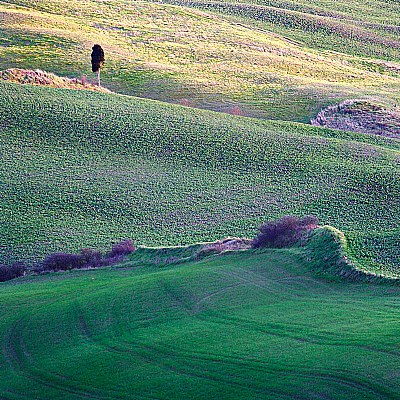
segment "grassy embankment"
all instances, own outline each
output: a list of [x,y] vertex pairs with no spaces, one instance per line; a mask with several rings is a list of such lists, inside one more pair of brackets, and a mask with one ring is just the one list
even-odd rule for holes
[[3,101],[0,106],[2,161],[0,165],[1,184],[0,213],[2,230],[0,236],[2,258],[37,258],[56,250],[75,251],[83,247],[109,248],[110,241],[130,237],[145,245],[189,244],[194,242],[219,239],[227,235],[253,237],[260,223],[287,214],[316,214],[323,224],[329,224],[343,231],[349,239],[349,251],[367,268],[379,273],[398,274],[399,254],[398,244],[399,186],[399,142],[394,139],[344,133],[293,123],[260,121],[122,96],[0,83],[0,94]]
[[[260,398],[267,399],[394,399],[398,397],[399,333],[398,325],[400,289],[396,286],[355,283],[318,278],[309,268],[310,256],[319,266],[328,258],[335,262],[333,241],[323,241],[311,240],[306,247],[278,250],[241,251],[178,264],[168,264],[173,260],[190,256],[197,251],[196,245],[187,249],[173,248],[161,250],[140,249],[121,267],[49,275],[35,278],[23,278],[0,285],[0,304],[4,304],[0,326],[2,340],[0,393],[1,399],[14,400],[26,398],[47,399],[202,399],[207,398],[238,399]],[[327,234],[322,231],[315,236]]]
[[308,122],[322,107],[350,98],[362,98],[391,106],[399,101],[400,80],[399,76],[400,46],[396,32],[391,32],[398,23],[399,9],[394,3],[379,8],[368,2],[354,2],[346,7],[342,4],[318,3],[309,6],[298,2],[270,2],[273,7],[225,2],[192,2],[180,1],[174,3],[199,7],[203,10],[155,2],[135,1],[115,1],[100,2],[88,0],[42,1],[13,0],[0,2],[2,17],[0,24],[0,69],[14,67],[40,69],[71,77],[90,76],[90,55],[92,43],[99,42],[104,46],[107,60],[103,73],[104,85],[115,91],[203,108],[257,117]]

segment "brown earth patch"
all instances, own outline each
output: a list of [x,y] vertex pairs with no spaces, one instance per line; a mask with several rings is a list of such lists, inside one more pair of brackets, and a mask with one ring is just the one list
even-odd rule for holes
[[0,71],[0,80],[21,84],[27,84],[39,86],[47,86],[57,88],[63,88],[83,90],[88,90],[106,93],[112,93],[108,89],[91,84],[85,76],[78,78],[74,78],[60,77],[54,74],[39,70],[29,70],[13,68],[2,71]]
[[371,102],[360,100],[347,100],[339,104],[331,106],[320,111],[315,119],[310,120],[312,125],[317,126],[355,132],[373,134],[396,138],[400,138],[400,109],[387,109],[382,106],[370,103]]
[[221,253],[225,251],[229,251],[240,250],[250,249],[252,241],[251,239],[243,238],[237,238],[235,237],[231,238],[229,237],[222,240],[217,240],[216,242],[210,243],[205,244],[200,250],[201,255],[205,255],[210,253]]

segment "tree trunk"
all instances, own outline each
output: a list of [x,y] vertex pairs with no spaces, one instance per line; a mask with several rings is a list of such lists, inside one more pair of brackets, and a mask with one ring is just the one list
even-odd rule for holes
[[100,69],[98,69],[97,74],[97,83],[99,87],[101,86],[100,81]]

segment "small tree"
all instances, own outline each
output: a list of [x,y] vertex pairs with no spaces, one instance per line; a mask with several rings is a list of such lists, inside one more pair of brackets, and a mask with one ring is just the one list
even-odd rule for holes
[[91,60],[92,66],[92,71],[96,73],[97,73],[97,80],[98,86],[102,86],[100,84],[100,70],[103,65],[105,60],[104,53],[104,52],[101,46],[97,44],[95,44],[92,48]]

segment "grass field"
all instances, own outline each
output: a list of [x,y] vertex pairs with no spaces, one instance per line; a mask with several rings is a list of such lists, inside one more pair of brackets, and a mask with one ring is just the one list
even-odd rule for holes
[[[359,99],[372,108],[397,115],[400,102],[400,6],[396,0],[256,0],[240,1],[167,0],[151,1],[105,0],[0,0],[0,71],[11,68],[38,69],[73,78],[94,79],[89,66],[92,44],[101,43],[107,55],[101,82],[115,93],[49,88],[0,81],[0,265],[23,261],[28,265],[28,275],[0,284],[0,400],[151,399],[211,399],[354,400],[399,399],[400,199],[400,146],[395,126],[390,126],[393,137],[325,129],[308,124],[322,108],[350,99]],[[254,238],[261,223],[287,215],[315,215],[325,227],[314,230],[307,241],[286,249],[252,249],[212,254],[203,244],[230,236]],[[131,237],[140,247],[122,263],[112,267],[33,275],[34,264],[53,252],[77,252],[85,247],[108,251],[112,244]],[[391,125],[382,111],[379,121]]]
[[0,285],[0,302],[3,306],[0,327],[2,342],[0,385],[1,399],[180,399],[184,398],[197,399],[394,399],[398,398],[399,376],[399,286],[364,284],[318,278],[308,267],[304,257],[324,257],[327,253],[313,247],[311,241],[306,247],[281,250],[241,251],[178,264],[169,264],[164,261],[196,250],[174,248],[161,250],[143,249],[131,256],[131,260],[117,268],[54,274],[33,278],[23,278]]
[[1,226],[0,239],[2,260],[39,258],[54,250],[75,251],[83,247],[109,248],[111,242],[128,236],[145,245],[172,245],[219,239],[228,235],[253,237],[261,222],[288,214],[302,215],[315,213],[323,224],[329,224],[343,231],[349,240],[350,252],[366,268],[376,272],[397,275],[400,257],[398,245],[399,185],[399,142],[394,139],[340,132],[287,122],[269,122],[215,113],[124,96],[0,83],[0,94],[3,101],[0,106],[2,161],[0,165],[1,186],[0,209]]
[[396,4],[379,8],[368,2],[353,1],[347,4],[324,2],[270,2],[266,5],[226,2],[176,1],[171,4],[147,1],[132,2],[117,0],[102,2],[92,0],[44,1],[13,0],[0,2],[0,70],[13,67],[39,69],[71,77],[87,76],[94,79],[90,71],[90,54],[93,43],[100,42],[105,49],[106,59],[102,81],[105,86],[118,92],[235,114],[257,117],[307,122],[326,106],[350,98],[361,98],[393,107],[400,102],[400,45],[395,28],[399,23],[399,10]]

